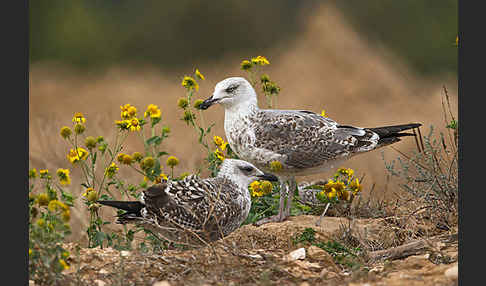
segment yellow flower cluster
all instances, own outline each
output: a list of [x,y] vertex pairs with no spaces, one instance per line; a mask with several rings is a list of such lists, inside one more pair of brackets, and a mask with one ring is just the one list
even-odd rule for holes
[[113,161],[110,166],[105,169],[105,175],[109,178],[113,178],[113,177],[117,172],[119,169],[119,168]]
[[126,105],[120,106],[121,112],[121,116],[122,120],[116,120],[115,123],[121,130],[138,131],[142,130],[141,129],[140,120],[136,117],[137,109],[133,106],[129,104],[124,104]]
[[170,167],[172,168],[178,165],[179,163],[179,159],[177,157],[173,156],[169,156],[167,159],[166,164]]
[[55,212],[60,210],[61,212],[61,219],[66,222],[68,222],[70,219],[70,211],[68,206],[60,201],[56,200],[52,200],[48,203],[48,207],[47,207],[50,212]]
[[160,118],[161,116],[161,112],[157,105],[151,104],[149,104],[146,111],[145,110],[144,117],[156,118]]
[[87,157],[89,153],[88,152],[88,151],[83,148],[79,147],[76,150],[72,149],[70,149],[70,151],[67,156],[68,160],[73,164],[74,164],[82,160],[86,160]]
[[250,184],[249,188],[252,197],[260,197],[267,194],[271,193],[273,186],[271,182],[264,180],[262,181],[255,181]]
[[223,152],[226,148],[228,144],[228,142],[226,142],[219,136],[214,136],[213,138],[213,142],[218,148],[213,152],[217,159],[218,158],[220,161],[224,161],[225,157],[224,153]]
[[98,198],[98,194],[94,189],[90,187],[91,188],[87,188],[85,192],[82,196],[84,196],[88,201],[89,202],[96,202]]
[[323,117],[327,117],[325,110],[324,109],[322,110],[320,115]]
[[323,187],[320,193],[321,196],[325,196],[330,199],[335,198],[341,200],[350,201],[351,197],[362,191],[362,186],[357,178],[354,178],[354,170],[349,168],[339,168],[334,176],[334,180],[330,179]]
[[63,169],[59,168],[56,173],[59,179],[61,185],[69,185],[71,181],[70,178],[70,173],[69,169]]
[[195,90],[198,91],[199,87],[198,83],[196,81],[193,77],[189,76],[184,76],[184,77],[181,84],[184,87],[189,91]]
[[273,172],[277,172],[281,170],[282,170],[283,167],[280,161],[278,161],[274,160],[276,161],[271,161],[270,164],[270,170]]
[[252,64],[253,64],[257,65],[262,66],[270,64],[269,62],[265,57],[261,56],[257,56],[257,57],[251,59]]
[[241,69],[247,71],[251,69],[254,65],[258,66],[262,66],[270,64],[268,60],[264,57],[262,56],[258,56],[256,57],[250,59],[252,60],[243,60],[240,64]]

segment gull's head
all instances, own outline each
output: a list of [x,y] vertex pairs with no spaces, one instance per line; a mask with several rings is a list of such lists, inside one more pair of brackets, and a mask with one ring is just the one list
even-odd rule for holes
[[219,171],[218,176],[226,177],[235,182],[239,185],[243,187],[247,187],[252,181],[259,180],[278,181],[278,177],[274,175],[267,173],[263,172],[257,168],[252,164],[246,161],[234,159],[225,159],[222,164]]
[[253,105],[257,105],[257,96],[255,91],[250,83],[245,79],[241,77],[230,77],[216,84],[214,91],[212,96],[207,99],[200,105],[199,109],[206,109],[215,104],[220,104],[227,108],[233,107],[242,104]]

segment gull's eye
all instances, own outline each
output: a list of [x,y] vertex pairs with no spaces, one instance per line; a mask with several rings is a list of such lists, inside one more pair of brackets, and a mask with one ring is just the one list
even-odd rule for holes
[[246,172],[250,172],[253,171],[253,167],[251,166],[239,166],[239,169]]
[[225,90],[226,93],[230,93],[237,89],[238,87],[238,85],[233,85],[231,86],[230,86],[227,88]]

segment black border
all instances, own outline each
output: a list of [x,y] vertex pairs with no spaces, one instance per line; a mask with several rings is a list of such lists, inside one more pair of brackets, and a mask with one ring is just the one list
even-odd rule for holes
[[0,25],[2,32],[1,50],[3,72],[1,78],[2,88],[3,108],[2,117],[5,123],[2,129],[2,147],[1,151],[3,164],[1,193],[3,194],[0,206],[2,222],[2,257],[5,262],[1,272],[5,284],[18,285],[28,285],[28,173],[29,151],[28,143],[29,117],[29,73],[28,34],[29,0],[3,1]]

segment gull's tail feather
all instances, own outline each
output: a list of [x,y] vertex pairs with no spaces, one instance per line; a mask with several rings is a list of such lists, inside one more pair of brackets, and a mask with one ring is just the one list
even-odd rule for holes
[[423,124],[417,123],[406,124],[389,126],[370,128],[364,128],[375,132],[379,137],[378,143],[375,149],[401,141],[400,137],[407,136],[415,136],[415,133],[402,133],[402,131],[410,130],[419,127]]
[[117,223],[123,224],[133,222],[142,218],[141,214],[141,210],[145,207],[141,202],[135,201],[118,201],[105,200],[97,202],[101,204],[112,207],[126,211],[126,213],[121,214],[117,216]]

